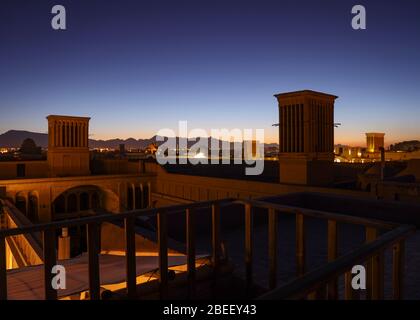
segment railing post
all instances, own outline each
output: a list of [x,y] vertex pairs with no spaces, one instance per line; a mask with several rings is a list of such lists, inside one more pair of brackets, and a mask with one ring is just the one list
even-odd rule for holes
[[[384,298],[383,297],[384,269],[384,255],[382,251],[369,259],[367,263],[367,298],[375,300]],[[366,243],[374,241],[378,236],[378,231],[376,228],[368,227],[366,229]]]
[[352,284],[353,275],[351,271],[349,271],[344,274],[344,280],[345,284],[344,289],[344,299],[347,300],[355,300],[359,299],[359,294],[353,289]]
[[88,253],[88,262],[89,284],[89,294],[90,300],[100,300],[100,276],[99,255],[98,257],[99,250],[99,246],[98,242],[99,238],[99,227],[97,223],[89,223],[87,226]]
[[325,285],[321,285],[318,289],[312,292],[307,295],[307,300],[325,300],[327,295],[326,289],[327,289]]
[[167,217],[165,211],[159,211],[157,214],[157,231],[158,237],[159,259],[159,284],[160,298],[164,300],[167,296],[168,278],[168,258],[167,235]]
[[384,298],[384,276],[385,270],[384,272],[385,267],[385,263],[384,250],[381,250],[375,257],[377,265],[377,271],[378,269],[376,280],[377,278],[377,290],[376,297],[373,297],[379,300],[383,300]]
[[[337,259],[338,253],[338,239],[337,226],[337,222],[333,220],[328,220],[328,262],[332,262]],[[330,300],[334,300],[338,299],[338,282],[337,278],[335,278],[328,283],[328,299]]]
[[304,215],[301,213],[297,212],[296,215],[296,270],[297,276],[303,276],[305,272],[305,226]]
[[221,246],[220,227],[220,207],[219,203],[213,203],[211,207],[212,211],[212,261],[213,269],[211,289],[214,297],[217,297],[217,288],[216,288],[218,276],[220,269]]
[[6,241],[5,237],[1,236],[0,237],[0,300],[7,300],[7,279],[6,258],[6,245],[5,241]]
[[268,229],[269,259],[269,289],[274,289],[277,284],[277,255],[278,221],[278,217],[277,212],[272,208],[268,208],[268,225],[269,231]]
[[215,271],[216,274],[217,272],[219,267],[220,259],[220,206],[218,203],[214,203],[211,207],[211,215],[212,223],[211,227],[212,253],[212,257],[213,267]]
[[393,299],[398,300],[403,299],[404,275],[404,271],[405,249],[405,241],[401,239],[398,243],[393,246]]
[[57,289],[52,288],[52,282],[53,276],[52,269],[56,264],[56,246],[55,229],[51,228],[43,230],[43,247],[44,269],[44,284],[45,300],[57,300]]
[[212,261],[214,270],[214,274],[217,275],[220,261],[220,249],[221,245],[220,240],[220,206],[217,202],[212,205]]
[[137,299],[136,274],[136,251],[135,232],[134,228],[135,224],[135,217],[130,216],[124,220],[125,228],[125,234],[126,256],[126,282],[127,294],[130,299]]
[[252,269],[253,251],[253,224],[252,209],[251,204],[247,203],[245,205],[245,262],[246,284],[247,294],[249,294],[252,287],[253,279],[253,267]]
[[70,238],[68,235],[68,227],[60,229],[62,234],[61,234],[58,239],[58,259],[61,260],[69,259],[70,257],[70,246],[71,248]]
[[195,214],[194,209],[186,209],[186,236],[187,242],[186,240],[187,248],[187,267],[188,289],[188,294],[190,299],[195,296],[195,277],[196,273],[195,258],[196,253],[195,252]]

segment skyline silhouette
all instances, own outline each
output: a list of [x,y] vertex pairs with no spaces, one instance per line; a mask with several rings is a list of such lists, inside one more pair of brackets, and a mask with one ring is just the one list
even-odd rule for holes
[[1,106],[9,111],[0,120],[2,133],[13,128],[45,133],[44,123],[45,114],[95,115],[91,131],[95,139],[152,137],[161,128],[175,128],[178,120],[188,120],[192,127],[208,128],[260,128],[266,130],[266,142],[278,142],[277,129],[270,126],[276,121],[277,110],[273,94],[304,88],[337,93],[335,120],[343,125],[335,130],[335,143],[363,145],[365,131],[386,132],[386,143],[418,139],[420,134],[416,120],[420,114],[418,106],[420,77],[418,73],[420,41],[416,34],[420,24],[416,16],[420,6],[417,1],[406,0],[399,4],[389,1],[370,1],[366,4],[367,16],[367,30],[355,31],[351,27],[353,1],[324,1],[323,6],[304,0],[255,3],[248,1],[212,1],[148,2],[128,1],[122,2],[62,1],[67,11],[67,31],[55,31],[50,26],[52,1],[33,3],[10,1],[2,3],[0,24],[2,73],[0,79],[4,86],[0,96]]

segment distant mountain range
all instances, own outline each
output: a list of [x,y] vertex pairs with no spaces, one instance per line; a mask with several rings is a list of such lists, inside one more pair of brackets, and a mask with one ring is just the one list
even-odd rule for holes
[[37,146],[40,146],[44,148],[48,146],[48,134],[17,130],[10,130],[0,135],[0,147],[17,148],[21,146],[23,141],[28,138],[33,139]]
[[[48,144],[48,134],[40,133],[18,130],[10,130],[0,135],[0,147],[13,148],[19,148],[24,140],[28,138],[33,139],[37,146],[39,146],[43,148],[47,148]],[[157,135],[149,139],[137,139],[131,138],[125,139],[121,139],[99,140],[89,139],[89,144],[90,148],[103,148],[118,149],[120,144],[125,144],[125,149],[142,149],[146,148],[150,144],[155,142],[159,146],[162,142],[157,140]],[[265,147],[275,147],[279,146],[275,143],[270,144],[265,144]],[[188,142],[188,146],[194,145],[194,141]],[[209,138],[213,140],[215,139]]]

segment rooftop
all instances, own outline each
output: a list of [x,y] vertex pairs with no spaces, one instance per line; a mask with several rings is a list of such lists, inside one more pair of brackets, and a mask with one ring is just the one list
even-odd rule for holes
[[319,92],[311,90],[299,90],[301,91],[296,91],[283,93],[275,94],[274,96],[277,98],[281,97],[282,98],[300,96],[305,95],[316,96],[325,97],[329,98],[336,99],[339,97],[337,96],[321,92]]

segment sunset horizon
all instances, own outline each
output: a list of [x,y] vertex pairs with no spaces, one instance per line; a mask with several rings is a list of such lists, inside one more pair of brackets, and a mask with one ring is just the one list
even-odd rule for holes
[[[277,142],[278,132],[271,125],[276,122],[277,108],[273,105],[275,93],[306,89],[333,93],[338,96],[334,118],[341,126],[335,129],[336,143],[359,144],[363,142],[363,133],[370,131],[386,132],[386,144],[420,138],[420,130],[415,119],[420,116],[419,75],[415,70],[420,44],[416,35],[416,2],[409,1],[396,13],[391,3],[371,0],[366,8],[382,14],[369,16],[369,29],[356,33],[349,27],[349,1],[327,1],[329,9],[303,1],[265,2],[262,6],[245,0],[238,8],[233,1],[196,4],[183,0],[181,5],[165,5],[128,1],[125,10],[115,10],[112,5],[97,2],[69,1],[67,10],[71,13],[67,20],[67,28],[62,32],[54,31],[46,21],[51,14],[48,1],[37,4],[24,3],[21,11],[17,5],[4,4],[2,13],[8,11],[8,17],[2,17],[3,23],[12,23],[8,33],[1,33],[4,49],[0,54],[0,58],[7,61],[0,78],[4,85],[0,103],[11,110],[0,119],[0,131],[23,128],[30,131],[45,132],[43,121],[46,115],[55,113],[85,116],[95,115],[92,124],[92,137],[103,139],[153,136],[159,129],[176,127],[178,121],[187,120],[193,128],[243,128],[264,129],[267,142]],[[13,21],[25,21],[25,28],[19,28]],[[308,20],[304,23],[295,24],[303,14]],[[93,21],[86,12],[95,12]]]
[[400,316],[416,306],[405,301],[420,300],[420,0],[202,0],[2,0],[0,6],[0,305],[4,314],[41,311],[47,315],[91,318],[82,308],[93,308],[96,319],[126,316],[155,319],[269,319],[308,312],[309,317],[338,318],[345,314],[359,319],[370,307],[378,318],[392,308]]

